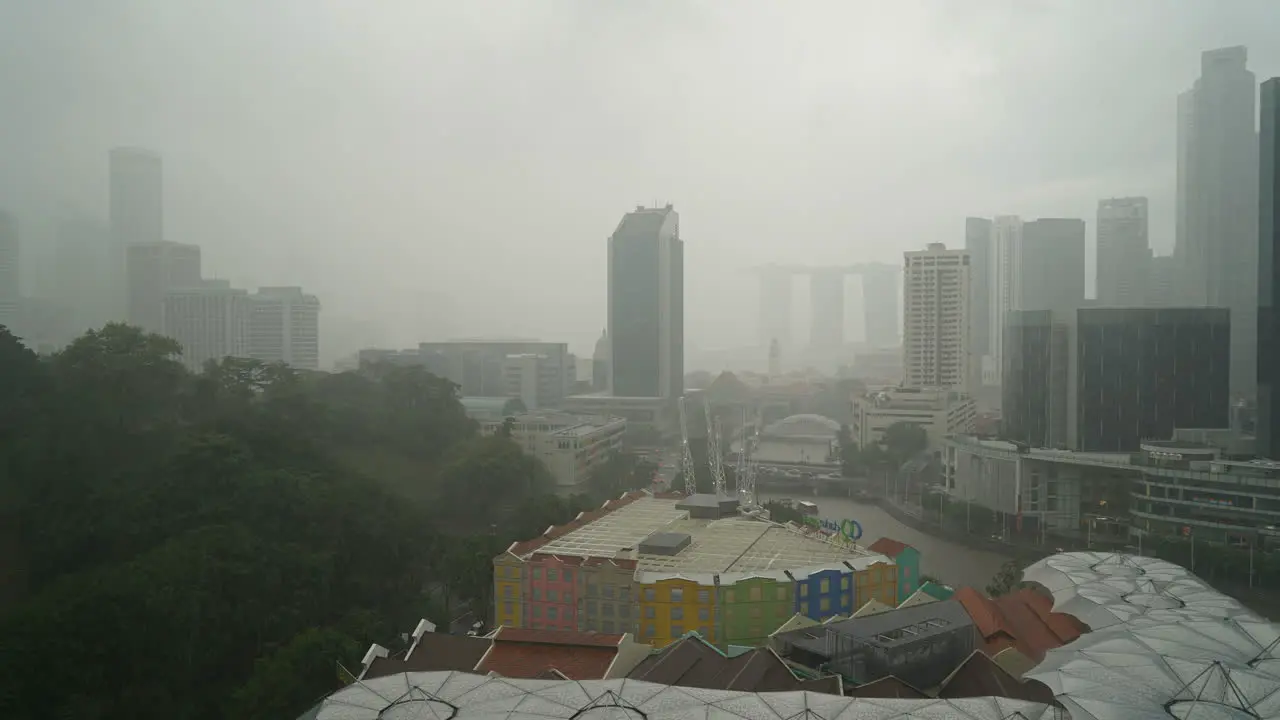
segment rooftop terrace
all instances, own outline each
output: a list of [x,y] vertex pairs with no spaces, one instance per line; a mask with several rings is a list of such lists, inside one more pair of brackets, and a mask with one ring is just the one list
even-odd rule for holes
[[[529,552],[579,557],[620,557],[635,558],[640,573],[656,575],[650,579],[675,576],[698,580],[700,575],[725,574],[784,578],[784,569],[798,579],[823,568],[863,569],[877,562],[890,562],[886,556],[860,548],[834,544],[777,523],[743,517],[708,520],[691,519],[686,511],[677,508],[680,498],[641,497],[553,539]],[[691,540],[688,546],[673,555],[638,553],[640,542],[655,532],[686,534]],[[731,582],[741,578],[722,578],[721,582]]]

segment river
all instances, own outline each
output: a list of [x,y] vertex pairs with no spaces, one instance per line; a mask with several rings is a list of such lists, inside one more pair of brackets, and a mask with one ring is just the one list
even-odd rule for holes
[[921,573],[933,576],[945,584],[958,587],[967,585],[982,590],[998,571],[1007,558],[995,553],[973,550],[921,532],[900,522],[877,506],[856,503],[846,497],[814,496],[781,492],[760,492],[761,503],[785,497],[813,502],[818,506],[823,519],[839,521],[846,519],[856,520],[863,528],[863,536],[859,543],[864,547],[886,536],[915,547],[921,554]]

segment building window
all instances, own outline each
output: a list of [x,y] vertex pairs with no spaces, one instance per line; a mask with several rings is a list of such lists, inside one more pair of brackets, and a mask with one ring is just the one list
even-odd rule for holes
[[827,577],[820,580],[820,593],[824,594],[830,592],[830,581]]
[[828,612],[830,609],[830,599],[827,597],[822,597],[820,600],[820,612]]
[[601,608],[602,615],[605,617],[613,617],[615,613],[614,609],[614,605],[611,603],[602,603]]
[[519,569],[515,567],[508,567],[506,570],[506,576],[510,578],[519,578]]
[[551,590],[547,590],[547,601],[552,602],[558,602],[558,595],[557,591]]
[[645,631],[644,636],[647,638],[653,638],[656,634],[656,626],[651,623],[645,626]]
[[644,588],[644,600],[647,602],[654,602],[656,599],[656,592],[654,588]]
[[615,596],[615,585],[605,583],[602,587],[602,597],[609,599],[613,599]]
[[609,620],[605,620],[602,624],[602,630],[604,633],[611,634],[615,632],[615,626],[613,621]]
[[685,631],[682,625],[671,625],[671,637],[675,638],[683,636]]
[[762,588],[757,586],[749,588],[749,601],[753,602],[757,602],[762,600]]
[[647,619],[653,619],[656,617],[655,608],[651,606],[645,606],[644,611],[644,617]]
[[850,580],[849,576],[845,575],[841,577],[841,590],[848,590],[850,587]]
[[701,604],[709,604],[710,600],[710,592],[707,590],[699,590],[697,594],[697,602]]
[[571,570],[565,569],[562,576],[563,582],[567,583],[572,582],[573,575]]
[[533,606],[532,613],[534,618],[542,618],[542,606]]
[[727,590],[725,593],[725,599],[726,603],[731,604],[735,602],[735,590]]
[[775,616],[778,618],[785,618],[787,615],[787,607],[779,605],[775,609]]
[[558,611],[558,607],[554,606],[549,606],[547,609],[547,618],[550,620],[558,620],[559,613]]
[[784,601],[788,599],[787,596],[787,588],[780,586],[776,588],[776,599],[780,601]]
[[513,602],[504,602],[503,607],[503,611],[505,615],[512,615],[514,611]]
[[699,621],[705,622],[710,620],[710,609],[706,607],[699,607],[698,610],[698,617]]
[[800,588],[800,596],[803,600],[803,598],[807,598],[808,594],[808,584],[806,583],[800,585],[799,590]]
[[762,616],[762,610],[759,606],[755,606],[750,608],[750,618],[754,620],[760,619]]
[[509,585],[505,585],[503,588],[503,598],[512,598],[514,592],[513,587]]
[[670,620],[683,620],[683,606],[674,606],[670,608]]
[[532,578],[536,580],[541,579],[542,573],[541,568],[536,567],[532,569]]
[[557,571],[551,567],[546,570],[546,578],[548,582],[553,582],[557,581]]
[[678,603],[683,602],[683,590],[679,588],[672,588],[670,591],[670,601],[674,603]]
[[541,590],[534,588],[532,591],[532,599],[535,601],[541,601],[542,597],[541,596]]

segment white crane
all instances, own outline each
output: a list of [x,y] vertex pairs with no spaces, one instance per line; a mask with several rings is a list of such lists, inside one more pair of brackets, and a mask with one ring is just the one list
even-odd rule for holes
[[712,475],[714,488],[713,492],[717,495],[723,495],[727,493],[723,464],[723,460],[720,449],[720,423],[714,416],[709,399],[704,398],[704,405],[707,423],[707,446],[708,462]]
[[696,484],[695,467],[690,448],[689,441],[685,399],[682,395],[678,401],[679,418],[682,448],[681,469],[684,479],[684,491],[687,497],[696,493]]
[[757,505],[756,490],[756,465],[751,453],[754,436],[754,430],[748,436],[748,410],[744,407],[742,411],[742,418],[740,438],[740,449],[737,466],[737,487],[740,503],[746,507],[753,507]]

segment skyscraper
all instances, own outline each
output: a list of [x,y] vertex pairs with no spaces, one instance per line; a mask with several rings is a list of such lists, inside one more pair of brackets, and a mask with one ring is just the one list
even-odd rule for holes
[[[965,249],[970,253],[970,322],[971,388],[977,388],[985,384],[993,385],[999,383],[999,377],[995,374],[991,327],[990,307],[992,298],[991,283],[992,220],[984,218],[971,217],[966,219],[965,234]],[[984,372],[988,375],[984,380]]]
[[988,327],[992,359],[991,364],[994,372],[1002,374],[1005,362],[1004,335],[1009,313],[1020,308],[1022,278],[1021,274],[1023,222],[1016,216],[998,216],[993,221],[989,269],[987,275],[989,284]]
[[810,275],[811,318],[809,343],[811,348],[820,350],[831,351],[840,348],[844,341],[844,287],[845,273],[841,268],[825,272],[815,272]]
[[970,379],[970,256],[967,250],[948,250],[942,243],[932,243],[925,250],[904,252],[904,318],[903,365],[904,385],[908,387],[941,387],[965,390]]
[[160,333],[164,331],[163,315],[165,295],[172,289],[197,287],[201,285],[201,252],[198,246],[163,241],[131,244],[127,246],[126,257],[128,300],[128,319],[130,323],[150,332]]
[[1179,100],[1179,125],[1178,244],[1174,251],[1185,271],[1184,284],[1193,296],[1187,300],[1194,304],[1228,308],[1231,314],[1231,390],[1234,397],[1253,397],[1256,388],[1257,236],[1258,153],[1255,126],[1256,77],[1246,68],[1247,50],[1240,46],[1202,52],[1200,79]]
[[1022,249],[1018,270],[1018,292],[1015,310],[1074,310],[1084,304],[1084,221],[1071,218],[1044,218],[1022,224]]
[[1096,292],[1100,305],[1118,307],[1139,307],[1147,304],[1147,285],[1151,270],[1152,259],[1148,236],[1148,200],[1144,197],[1101,199],[1098,204],[1097,225]]
[[297,369],[314,370],[319,369],[319,323],[320,303],[314,295],[305,294],[300,287],[262,287],[252,297],[249,331],[249,354],[252,358],[272,363],[283,363]]
[[1273,78],[1262,84],[1261,110],[1259,197],[1258,324],[1257,353],[1258,393],[1258,412],[1256,428],[1257,453],[1263,457],[1280,460],[1280,399],[1277,395],[1277,386],[1280,382],[1280,313],[1275,312],[1280,305],[1280,78]]
[[164,240],[163,221],[163,175],[161,158],[156,152],[140,148],[115,148],[109,152],[109,208],[111,229],[114,241],[121,246],[133,243],[156,243]]
[[610,393],[619,397],[675,398],[683,393],[684,357],[683,308],[683,242],[679,237],[679,214],[669,204],[661,208],[638,207],[625,215],[610,238],[608,248],[608,334],[611,340]]
[[4,326],[16,334],[20,307],[20,241],[17,222],[11,215],[0,211],[0,326]]
[[249,357],[249,327],[252,303],[246,290],[232,288],[227,281],[205,280],[200,286],[169,290],[165,295],[163,316],[164,334],[178,341],[182,347],[182,361],[190,370],[198,372],[207,361],[231,357]]

